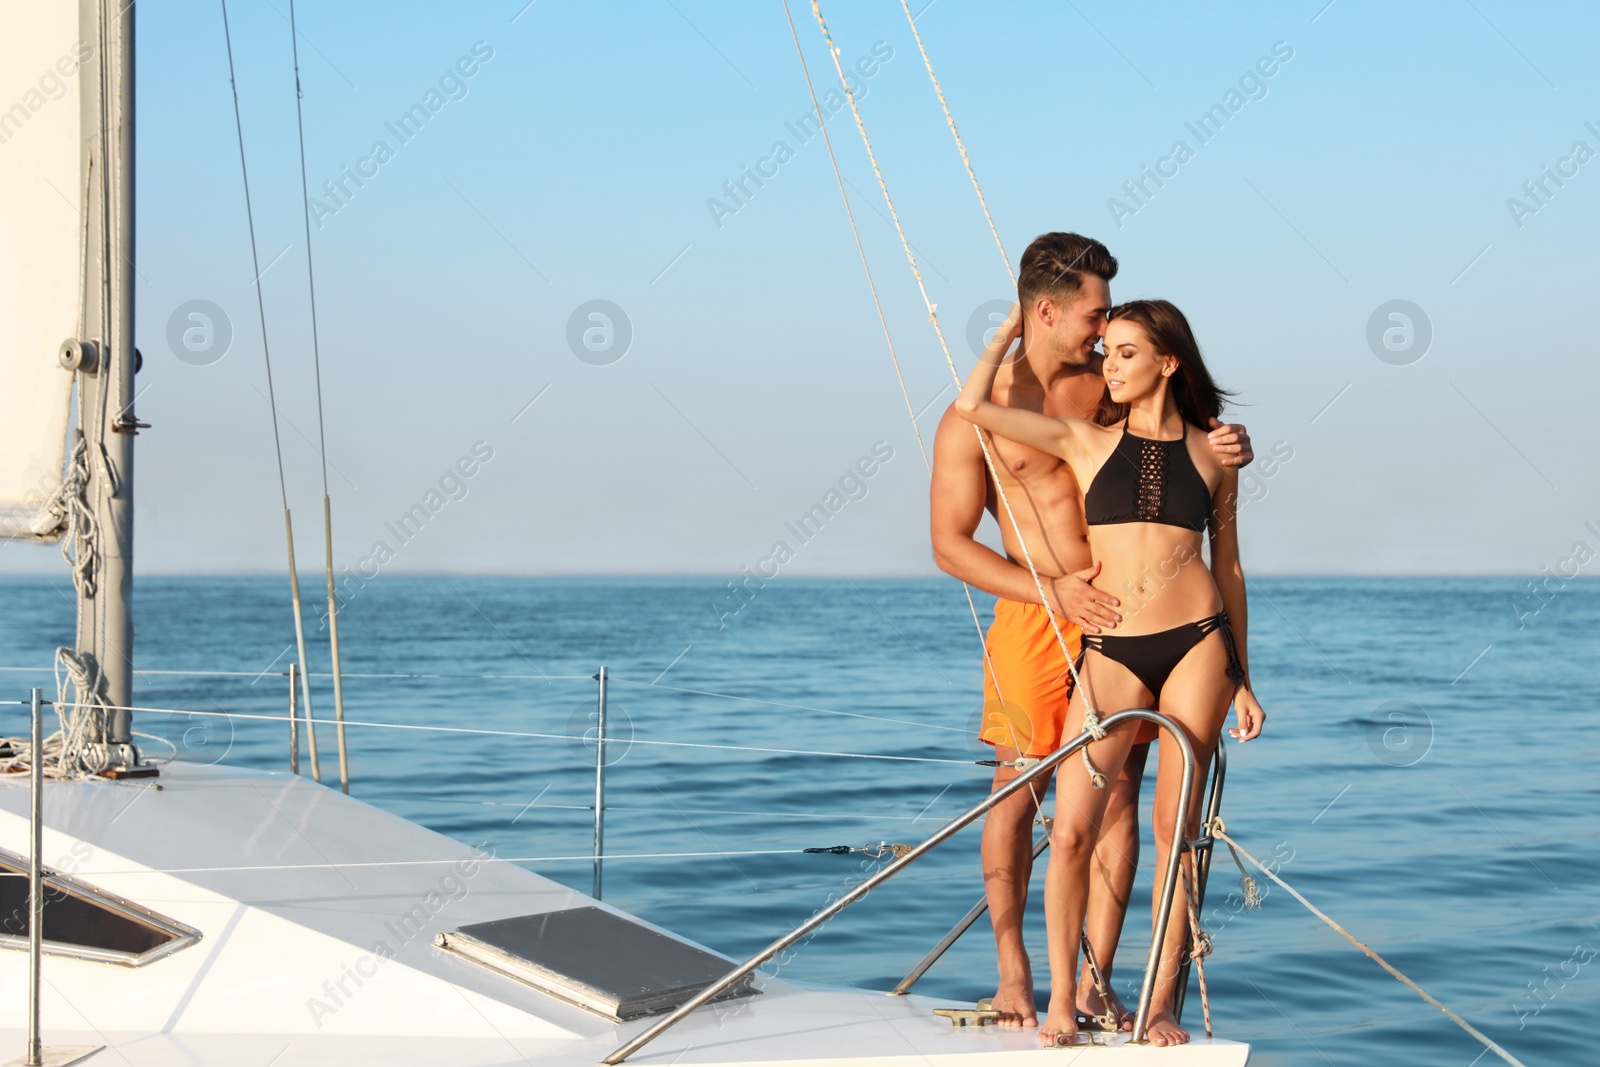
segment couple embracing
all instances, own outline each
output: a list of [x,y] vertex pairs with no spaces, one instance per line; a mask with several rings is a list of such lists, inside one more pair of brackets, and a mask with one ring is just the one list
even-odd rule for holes
[[[1246,594],[1236,538],[1238,470],[1253,458],[1245,428],[1219,421],[1225,394],[1209,375],[1186,317],[1166,300],[1143,300],[1113,306],[1108,289],[1118,263],[1101,243],[1075,234],[1050,232],[1033,241],[1021,260],[1016,304],[937,430],[931,502],[931,540],[940,569],[999,598],[985,647],[982,740],[996,748],[996,789],[1082,731],[1086,709],[1101,715],[1137,708],[1156,709],[1183,728],[1201,769],[1208,766],[1231,705],[1239,723],[1229,734],[1242,741],[1258,735],[1265,715],[1250,688],[1246,640]],[[1178,742],[1144,722],[1119,725],[1058,768],[1045,897],[1051,991],[1040,1043],[1066,1043],[1098,1018],[1125,1029],[1132,1021],[1108,984],[1137,865],[1139,788],[1151,742],[1160,746],[1153,818],[1159,871],[1165,869],[1182,779]],[[990,811],[981,838],[985,888],[998,948],[1000,984],[992,1003],[1003,1026],[1039,1026],[1022,924],[1033,857],[1031,828],[1046,787],[1041,779]],[[1186,922],[1183,896],[1176,894],[1147,1030],[1150,1043],[1169,1046],[1189,1040],[1173,1011]],[[985,510],[997,517],[1007,554],[1002,557],[974,537]],[[1203,773],[1196,776],[1186,837],[1197,836]],[[1104,980],[1077,959],[1080,938],[1086,940]],[[1077,692],[1066,659],[1070,649],[1085,692]],[[996,486],[985,461],[986,446],[1001,484]],[[1050,606],[1041,604],[1029,557]]]

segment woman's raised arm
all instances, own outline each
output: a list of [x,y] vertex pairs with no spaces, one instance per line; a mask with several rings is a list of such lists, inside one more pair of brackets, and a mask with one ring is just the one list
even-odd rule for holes
[[1021,305],[1015,302],[1007,318],[982,355],[952,406],[962,418],[1000,436],[1038,449],[1066,460],[1074,458],[1069,453],[1077,443],[1069,421],[1036,412],[1018,409],[994,403],[990,397],[998,370],[1010,348],[1022,335]]

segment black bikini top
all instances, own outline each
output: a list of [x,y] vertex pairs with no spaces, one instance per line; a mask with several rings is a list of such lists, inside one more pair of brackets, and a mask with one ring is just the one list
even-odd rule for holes
[[1203,532],[1213,509],[1212,494],[1187,451],[1187,426],[1184,438],[1172,441],[1154,440],[1131,435],[1125,427],[1114,451],[1095,475],[1083,500],[1088,526],[1141,522],[1165,524]]

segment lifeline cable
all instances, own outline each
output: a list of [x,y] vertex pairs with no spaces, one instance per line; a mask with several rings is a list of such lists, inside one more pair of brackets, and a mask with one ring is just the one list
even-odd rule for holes
[[[877,715],[791,703],[735,694],[665,685],[610,676],[609,683],[769,706],[947,732],[966,732],[961,728]],[[440,673],[436,674],[359,672],[344,674],[351,678],[390,680],[429,680],[452,679],[493,680],[592,681],[595,675],[461,674]],[[142,676],[182,676],[238,678],[288,677],[289,671],[166,670],[135,667],[134,674]],[[53,668],[0,666],[0,672],[49,673]],[[976,763],[990,766],[1011,765],[986,759]],[[332,677],[328,672],[315,672],[315,677]]]
[[[746,746],[645,739],[636,737],[625,742],[630,745],[684,748],[728,752],[747,752],[774,755],[861,759],[968,766],[976,765],[976,761],[938,757],[880,753],[863,753],[823,750],[799,750],[760,746]],[[547,732],[506,730],[354,720],[347,720],[348,726],[481,736],[573,741],[585,741],[586,736]],[[166,714],[287,723],[290,719],[283,715],[142,706],[107,705],[107,709],[154,714]],[[313,720],[328,725],[330,720]]]

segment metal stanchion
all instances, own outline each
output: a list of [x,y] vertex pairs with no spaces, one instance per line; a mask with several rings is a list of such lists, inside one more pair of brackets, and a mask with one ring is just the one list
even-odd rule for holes
[[41,969],[44,934],[44,875],[42,862],[44,761],[43,756],[43,697],[40,688],[32,688],[30,701],[31,713],[29,762],[30,792],[29,896],[28,905],[29,944],[27,1049],[23,1058],[8,1062],[26,1067],[64,1067],[76,1063],[98,1051],[105,1046],[59,1046],[44,1049],[41,1040]]
[[592,896],[597,900],[601,899],[603,885],[604,812],[605,774],[606,763],[607,691],[608,675],[607,666],[601,665],[598,675],[598,700],[596,745],[595,822]]
[[42,692],[38,687],[31,690],[31,746],[29,755],[31,808],[29,875],[29,1007],[26,1064],[36,1067],[41,1064],[40,1017],[41,965],[44,915],[42,861],[43,799],[42,716]]

